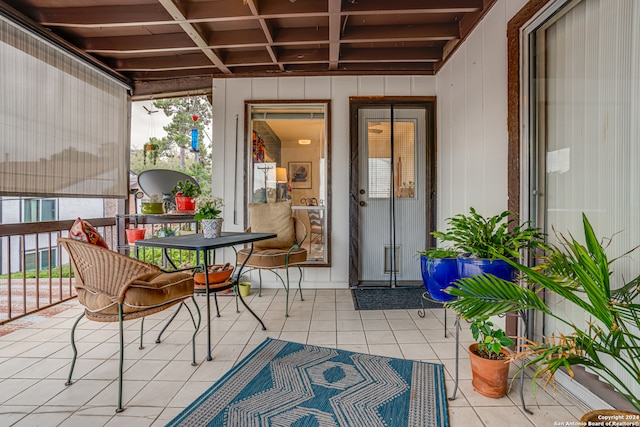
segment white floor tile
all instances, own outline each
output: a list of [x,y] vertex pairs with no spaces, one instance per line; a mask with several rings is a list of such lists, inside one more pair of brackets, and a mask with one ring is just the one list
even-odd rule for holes
[[[205,298],[196,298],[204,318],[196,339],[196,366],[191,366],[191,340],[193,328],[187,312],[183,309],[164,335],[161,343],[155,344],[156,336],[174,310],[158,313],[145,320],[144,350],[138,350],[140,321],[126,322],[123,399],[126,411],[116,416],[118,355],[119,349],[117,324],[80,321],[76,335],[79,354],[73,376],[74,384],[65,388],[72,355],[69,343],[69,331],[81,309],[75,307],[46,320],[0,338],[0,425],[123,426],[163,426],[268,337],[371,354],[444,364],[447,392],[449,396],[453,393],[455,370],[455,317],[448,312],[448,334],[444,334],[444,309],[426,310],[424,318],[418,316],[417,310],[357,311],[353,309],[350,291],[343,289],[304,289],[305,302],[291,288],[289,317],[285,317],[285,292],[281,289],[264,289],[260,298],[255,289],[247,300],[265,322],[268,330],[262,331],[256,319],[243,307],[236,313],[234,297],[219,296],[221,316],[216,318],[214,304],[210,323],[213,361],[206,361],[206,329]],[[470,339],[468,324],[462,323],[459,351],[459,387],[456,400],[449,402],[450,426],[515,425],[522,427],[544,425],[574,419],[585,412],[562,394],[555,395],[539,388],[537,402],[532,395],[529,379],[525,385],[524,398],[533,415],[525,414],[520,408],[519,387],[515,384],[509,395],[499,399],[487,399],[473,390],[466,346]]]

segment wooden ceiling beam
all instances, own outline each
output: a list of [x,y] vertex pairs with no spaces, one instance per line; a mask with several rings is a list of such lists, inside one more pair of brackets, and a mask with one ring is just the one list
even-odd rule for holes
[[[340,44],[342,33],[342,25],[343,19],[341,13],[341,0],[328,0],[329,16],[329,27],[328,31],[329,47],[329,70],[336,70],[338,67],[340,56]],[[344,17],[345,21],[348,17]]]
[[421,41],[440,40],[445,41],[460,38],[458,25],[454,24],[435,24],[421,27],[409,26],[398,26],[394,25],[386,26],[356,26],[350,27],[348,33],[343,35],[342,40],[348,42],[384,42],[400,40],[409,41]]
[[343,49],[340,61],[341,63],[354,62],[436,62],[440,61],[442,53],[442,49],[436,48],[368,48],[364,49]]
[[215,54],[213,50],[208,47],[208,43],[192,24],[184,22],[186,18],[183,12],[174,4],[172,0],[159,0],[160,3],[175,20],[181,21],[179,25],[202,51],[204,54],[221,72],[230,74],[231,72],[225,65],[221,59]]
[[394,14],[437,13],[466,13],[480,11],[483,7],[483,0],[404,0],[400,1],[378,0],[368,0],[365,2],[346,2],[343,12],[353,15],[370,14],[376,14],[387,11],[393,11]]
[[[277,63],[276,52],[274,51],[273,44],[274,42],[273,37],[272,30],[266,19],[260,17],[260,16],[256,2],[253,0],[245,0],[250,11],[252,15],[258,18],[258,22],[263,33],[265,39],[267,43],[266,50],[270,58],[272,63]],[[285,71],[281,64],[277,64],[281,71]]]
[[212,66],[208,58],[200,53],[195,54],[173,55],[162,56],[123,58],[116,60],[113,65],[115,69],[128,71],[141,70],[151,71],[158,70],[171,70],[210,67]]
[[161,22],[165,24],[173,21],[165,9],[159,4],[139,4],[137,5],[121,5],[117,7],[105,6],[71,7],[42,8],[38,9],[38,17],[41,25],[62,27],[69,26],[75,27],[90,26],[128,25],[147,25],[152,22]]
[[164,97],[177,97],[194,95],[194,93],[206,95],[211,93],[212,89],[212,82],[213,74],[189,77],[182,77],[152,81],[136,81],[134,87],[134,96],[132,96],[132,101],[156,98],[160,95]]
[[92,37],[83,39],[81,43],[84,49],[91,52],[143,52],[162,51],[182,49],[195,49],[197,48],[191,39],[184,32],[176,33],[148,35],[132,36],[108,37]]

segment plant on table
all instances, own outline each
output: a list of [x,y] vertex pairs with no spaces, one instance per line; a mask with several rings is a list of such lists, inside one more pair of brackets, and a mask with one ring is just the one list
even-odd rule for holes
[[197,221],[205,219],[219,219],[222,212],[222,208],[224,205],[224,200],[219,197],[213,196],[208,192],[202,194],[196,199],[196,203],[197,209],[194,218]]
[[172,194],[177,197],[198,197],[201,193],[201,189],[190,180],[186,179],[183,181],[178,181],[172,190]]

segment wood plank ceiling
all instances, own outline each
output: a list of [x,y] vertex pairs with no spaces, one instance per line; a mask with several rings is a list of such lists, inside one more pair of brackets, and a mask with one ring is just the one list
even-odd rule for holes
[[433,75],[495,2],[495,0],[66,0],[0,0],[0,12],[36,29],[97,63],[133,86],[136,98],[165,93],[184,93],[198,89],[210,89],[212,77],[338,75]]

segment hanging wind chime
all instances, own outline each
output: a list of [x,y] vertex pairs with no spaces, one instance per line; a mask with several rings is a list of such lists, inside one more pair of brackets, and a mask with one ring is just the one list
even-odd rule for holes
[[197,152],[199,151],[198,140],[198,130],[196,126],[196,123],[199,117],[196,115],[192,115],[193,123],[194,121],[193,127],[191,131],[191,147],[192,151]]
[[197,113],[196,104],[196,99],[192,96],[189,108],[193,113],[191,117],[193,121],[191,132],[191,150],[194,152],[199,152],[199,145],[198,130],[196,122],[198,121],[199,117],[196,113]]

